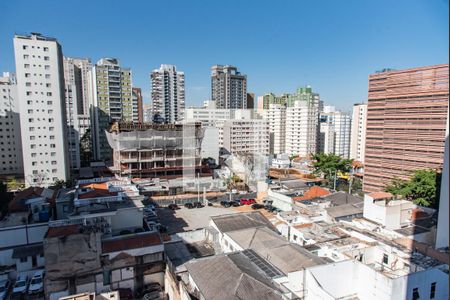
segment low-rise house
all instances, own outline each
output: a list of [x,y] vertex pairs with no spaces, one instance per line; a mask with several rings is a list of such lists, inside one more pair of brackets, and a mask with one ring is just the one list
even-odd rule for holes
[[62,190],[58,195],[56,202],[57,215],[62,218],[49,222],[49,228],[44,241],[44,253],[46,260],[46,273],[45,284],[46,298],[53,299],[71,294],[86,292],[100,292],[120,289],[128,289],[134,293],[147,284],[156,282],[164,286],[164,249],[162,240],[158,232],[144,222],[143,206],[142,201],[144,197],[140,195],[138,189],[126,179],[109,179],[103,180],[93,179],[80,181],[77,187],[73,190]]
[[255,212],[246,212],[234,214],[230,214],[217,216],[212,216],[209,225],[210,229],[209,231],[210,235],[209,239],[214,243],[218,243],[222,249],[226,249],[229,246],[224,243],[228,242],[224,238],[224,234],[233,231],[258,227],[265,227],[269,228],[274,231],[276,230],[270,221],[259,212],[257,211]]
[[208,258],[192,261],[185,264],[186,272],[182,275],[183,281],[181,286],[182,292],[181,291],[182,299],[202,299],[231,300],[236,299],[256,300],[265,299],[269,300],[282,299],[288,299],[289,291],[279,284],[275,282],[274,278],[282,275],[278,270],[274,268],[261,257],[252,250],[245,250],[245,251],[219,255]]

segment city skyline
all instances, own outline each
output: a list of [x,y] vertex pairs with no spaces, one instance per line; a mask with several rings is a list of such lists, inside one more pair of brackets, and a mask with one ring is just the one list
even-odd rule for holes
[[[28,3],[15,1],[0,4],[0,42],[3,46],[0,67],[1,71],[15,71],[12,38],[14,33],[35,31],[57,38],[62,46],[64,55],[72,57],[89,57],[93,63],[103,57],[113,57],[119,59],[122,66],[131,68],[133,72],[133,86],[142,88],[145,103],[149,103],[150,88],[149,73],[161,64],[173,64],[186,73],[186,106],[199,105],[210,97],[210,67],[215,64],[232,64],[248,76],[248,90],[259,96],[269,92],[279,94],[292,91],[301,86],[310,85],[319,93],[324,102],[349,112],[353,104],[367,101],[367,75],[384,68],[402,69],[448,62],[448,1],[439,1],[428,3],[413,1],[365,3],[351,2],[344,9],[339,4],[325,1],[315,4],[288,2],[282,6],[272,7],[269,2],[233,4],[221,6],[217,3],[187,3],[179,2],[142,4],[132,7],[113,2],[107,7],[99,3],[92,3],[71,8],[65,3],[52,3],[52,10],[48,3]],[[124,15],[129,14],[134,17],[111,30],[104,30],[101,26],[115,10]],[[156,30],[168,15],[175,17],[177,21],[165,28]],[[93,18],[75,18],[82,12],[94,12],[102,9],[102,13]],[[242,27],[243,22],[227,22],[228,18],[235,20],[244,17],[246,26]],[[53,11],[68,11],[68,14],[50,15]],[[398,16],[406,16],[415,22],[408,22]],[[113,48],[107,43],[115,38]],[[270,12],[271,18],[264,18]]]

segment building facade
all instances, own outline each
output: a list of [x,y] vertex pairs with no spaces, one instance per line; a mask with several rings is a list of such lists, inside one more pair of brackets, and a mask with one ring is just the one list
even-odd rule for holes
[[2,78],[0,76],[0,148],[1,152],[0,157],[0,175],[12,175],[23,176],[22,149],[19,110],[19,104],[17,94],[17,90],[16,79],[14,75],[9,73],[4,73]]
[[[80,141],[90,128],[89,105],[89,98],[88,89],[89,83],[87,74],[92,65],[89,59],[63,57],[64,67],[65,94],[66,102],[66,110],[68,142],[69,160],[71,170],[78,170],[81,166],[81,154]],[[85,165],[91,161],[84,161]]]
[[113,58],[103,58],[96,63],[89,73],[92,108],[91,128],[93,144],[93,154],[95,159],[99,160],[108,161],[112,161],[112,151],[106,138],[105,131],[113,121],[133,121],[132,79],[131,69],[121,67],[118,60]]
[[163,65],[158,69],[153,70],[151,75],[152,93],[151,91],[152,99],[152,103],[153,115],[158,114],[163,118],[165,123],[174,123],[183,120],[183,113],[185,106],[185,81],[184,72],[177,71],[175,66],[171,65]]
[[337,155],[347,159],[349,158],[351,125],[351,119],[350,115],[337,110],[331,106],[325,106],[320,115],[320,124],[319,147],[319,152],[325,153],[329,153]]
[[379,191],[384,189],[386,184],[390,183],[393,178],[408,179],[412,171],[420,169],[441,169],[443,164],[444,148],[449,91],[449,71],[448,64],[444,64],[396,71],[384,70],[369,76],[369,94],[367,118],[365,161],[365,170],[363,188],[365,192]]
[[212,67],[211,80],[211,100],[215,102],[216,108],[221,109],[247,109],[247,80],[246,75],[241,74],[236,67],[228,65],[215,65]]
[[26,186],[47,186],[58,180],[67,180],[69,176],[69,169],[66,121],[66,112],[64,86],[63,57],[61,47],[57,40],[37,33],[33,33],[29,35],[15,35],[14,40],[15,62],[16,66],[18,95],[19,102],[23,161]]
[[319,117],[319,101],[296,101],[294,106],[286,108],[286,153],[298,155],[303,157],[313,153],[313,154],[317,152],[318,145]]
[[222,143],[222,147],[226,149],[233,154],[244,154],[255,153],[265,155],[269,155],[269,125],[266,119],[256,119],[245,118],[241,119],[226,120],[220,127],[221,135],[220,139]]
[[270,139],[270,153],[275,155],[285,153],[286,129],[286,108],[284,104],[270,104],[268,109],[264,110],[264,118],[268,121],[269,125]]
[[137,122],[140,123],[144,122],[144,110],[143,103],[142,92],[141,88],[133,87],[132,90],[133,111],[133,122]]
[[201,147],[204,131],[200,123],[190,124],[151,124],[119,123],[115,122],[107,132],[109,145],[113,149],[114,155],[114,161],[113,170],[122,176],[135,176],[151,178],[175,178],[183,176],[189,169],[194,175],[201,171]]
[[366,132],[367,110],[367,104],[356,104],[353,106],[352,123],[351,131],[350,154],[350,158],[364,163],[365,146],[366,140]]

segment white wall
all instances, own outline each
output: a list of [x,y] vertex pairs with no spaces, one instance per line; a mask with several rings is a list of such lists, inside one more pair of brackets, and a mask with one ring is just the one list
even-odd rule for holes
[[128,209],[119,209],[115,215],[111,217],[112,227],[112,231],[118,231],[129,228],[137,228],[137,227],[141,228],[143,225],[143,213],[142,209],[136,208],[130,208]]

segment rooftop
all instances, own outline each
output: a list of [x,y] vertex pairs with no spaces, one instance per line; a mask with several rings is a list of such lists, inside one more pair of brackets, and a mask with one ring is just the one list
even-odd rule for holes
[[145,232],[141,233],[131,234],[129,236],[125,235],[108,239],[102,241],[102,252],[105,253],[117,252],[121,251],[147,247],[158,245],[162,245],[162,241],[159,233],[155,232]]
[[343,205],[331,207],[324,209],[327,211],[328,215],[334,218],[346,217],[347,216],[363,214],[363,208],[361,205],[351,204],[345,204]]
[[392,199],[393,197],[394,196],[390,193],[386,192],[371,192],[373,193],[369,193],[368,196],[373,198],[375,200]]
[[216,225],[219,231],[223,233],[238,230],[264,226],[271,229],[275,231],[275,229],[271,222],[259,212],[242,212],[244,213],[230,214],[218,216],[212,216],[211,219]]
[[237,243],[244,249],[249,249],[253,250],[268,261],[285,274],[311,266],[324,263],[324,261],[320,258],[301,247],[295,244],[290,243],[281,236],[266,227],[260,227],[256,228],[252,228],[244,229],[227,233],[227,235]]
[[189,262],[185,266],[204,299],[226,300],[239,299],[257,300],[264,299],[268,300],[277,299],[282,299],[281,293],[277,287],[263,269],[262,269],[255,263],[243,252],[238,252],[225,255],[221,255]]
[[359,197],[353,195],[342,191],[340,191],[324,197],[322,198],[325,200],[329,200],[332,206],[337,206],[347,204],[352,204],[359,203],[363,202],[363,199]]
[[331,194],[330,191],[324,188],[317,186],[313,186],[302,195],[304,196],[297,197],[293,197],[293,200],[296,201],[311,200],[315,198],[326,196]]

